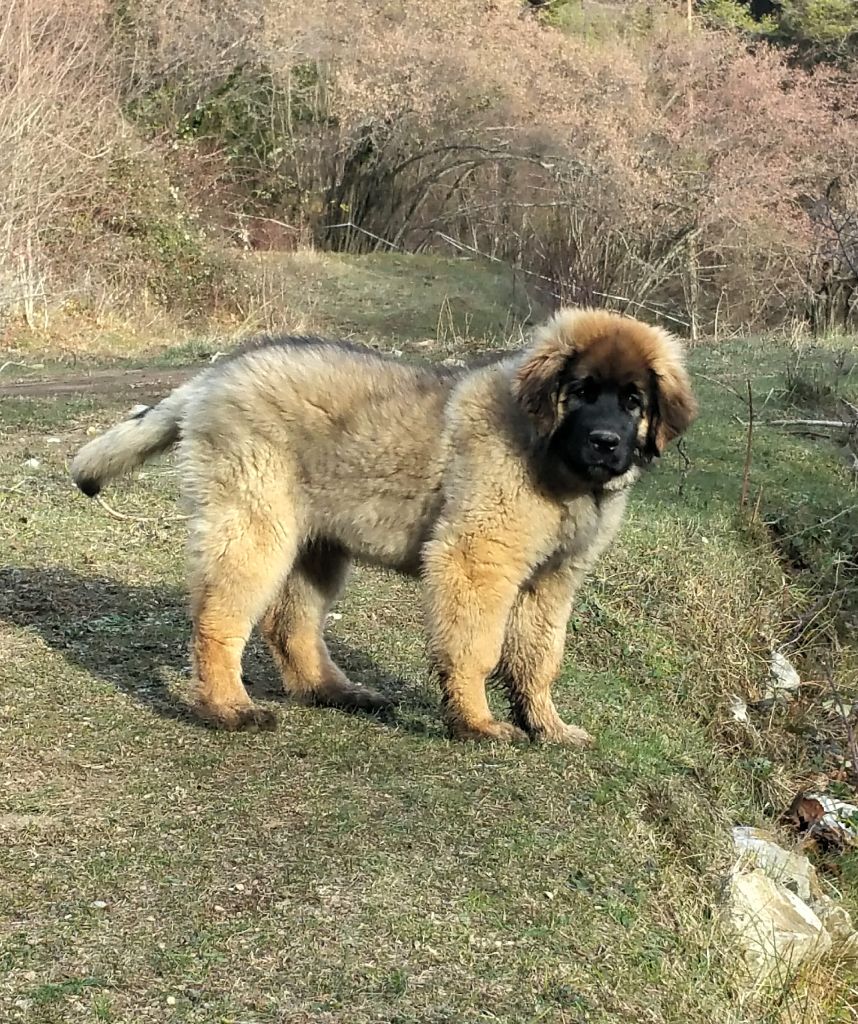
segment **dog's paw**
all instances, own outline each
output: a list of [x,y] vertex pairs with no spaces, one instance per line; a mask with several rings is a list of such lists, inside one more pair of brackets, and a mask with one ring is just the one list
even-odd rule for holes
[[532,739],[536,742],[562,745],[584,749],[592,747],[595,743],[595,738],[584,729],[558,721],[556,725],[540,730],[535,730],[532,734]]
[[481,742],[485,741],[507,743],[525,742],[529,739],[526,733],[512,724],[491,719],[485,721],[464,723],[457,722],[450,724],[450,731],[453,738],[460,741]]
[[347,685],[338,683],[315,691],[309,697],[309,702],[317,705],[337,708],[348,711],[354,711],[370,713],[380,713],[388,710],[394,705],[390,699],[379,692],[370,688],[351,683]]
[[229,731],[273,731],[277,726],[277,717],[273,711],[253,704],[236,706],[218,706],[207,704],[197,704],[193,709],[198,718],[213,728]]
[[353,691],[345,696],[343,702],[345,706],[353,707],[359,710],[372,713],[387,711],[393,706],[392,702],[389,698],[377,691],[370,688],[355,687]]

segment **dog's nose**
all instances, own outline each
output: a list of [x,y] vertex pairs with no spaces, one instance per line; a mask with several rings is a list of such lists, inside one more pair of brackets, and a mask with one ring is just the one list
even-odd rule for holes
[[589,442],[597,451],[604,452],[612,452],[617,448],[620,442],[620,436],[615,432],[607,430],[592,430],[589,435]]

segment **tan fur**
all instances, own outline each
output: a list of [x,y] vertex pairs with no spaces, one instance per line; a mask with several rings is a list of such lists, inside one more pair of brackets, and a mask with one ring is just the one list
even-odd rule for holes
[[[323,638],[324,617],[343,584],[352,557],[423,577],[431,655],[441,677],[445,717],[453,734],[462,738],[531,739],[579,744],[590,741],[585,731],[562,723],[551,697],[575,590],[619,527],[637,467],[600,487],[571,479],[550,487],[552,467],[544,465],[544,443],[565,410],[561,371],[573,354],[603,377],[654,387],[653,406],[639,427],[659,451],[690,424],[696,409],[677,342],[661,330],[613,313],[565,310],[539,331],[527,352],[454,377],[326,343],[293,341],[258,347],[206,372],[161,404],[135,426],[121,424],[83,448],[72,467],[73,476],[88,493],[179,437],[180,473],[191,516],[190,548],[194,665],[199,713],[226,728],[273,725],[271,714],[253,705],[241,682],[241,656],[252,627],[259,622],[288,691],[303,700],[372,708],[382,702],[380,696],[349,681],[331,659]],[[486,679],[495,673],[509,690],[514,723],[495,721],[486,701]]]

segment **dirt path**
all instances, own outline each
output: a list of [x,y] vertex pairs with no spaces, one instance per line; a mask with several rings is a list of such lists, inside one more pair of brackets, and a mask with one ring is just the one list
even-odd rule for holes
[[140,399],[161,397],[199,371],[200,367],[173,368],[146,368],[122,370],[93,370],[83,373],[62,375],[36,379],[28,377],[0,384],[0,398],[23,397],[39,398],[52,397],[75,397],[93,395],[121,396],[126,394]]
[[[13,397],[30,398],[81,397],[100,395],[119,398],[126,397],[150,400],[163,397],[170,391],[207,367],[210,363],[204,362],[195,366],[175,367],[145,367],[129,369],[97,369],[46,376],[34,374],[4,374],[0,380],[0,400]],[[512,349],[484,349],[466,355],[466,364],[473,369],[515,353]]]

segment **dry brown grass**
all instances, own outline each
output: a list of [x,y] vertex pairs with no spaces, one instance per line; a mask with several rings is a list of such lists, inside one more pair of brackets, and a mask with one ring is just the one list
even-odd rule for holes
[[30,324],[44,323],[56,297],[54,289],[67,273],[68,265],[57,275],[51,251],[75,249],[63,235],[73,229],[76,217],[89,217],[103,182],[109,158],[124,130],[116,104],[109,39],[104,34],[99,4],[86,0],[57,5],[49,0],[10,0],[0,19],[0,311],[23,314]]

